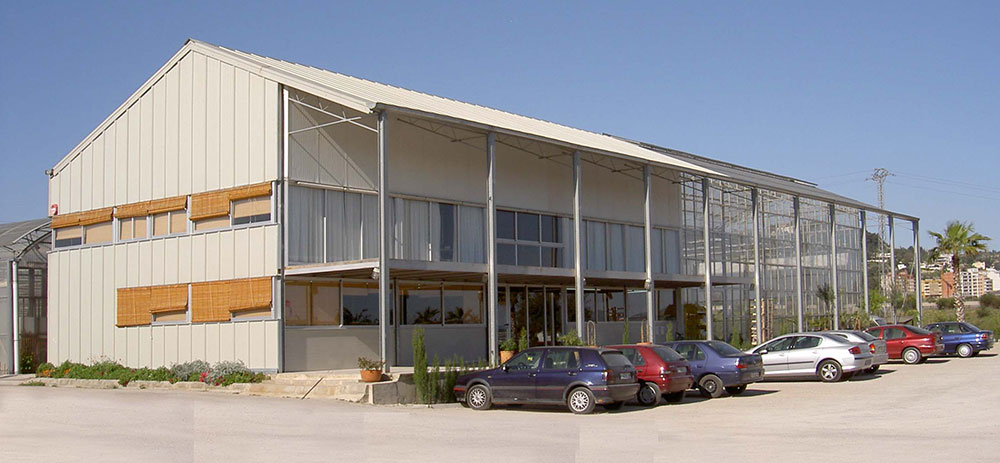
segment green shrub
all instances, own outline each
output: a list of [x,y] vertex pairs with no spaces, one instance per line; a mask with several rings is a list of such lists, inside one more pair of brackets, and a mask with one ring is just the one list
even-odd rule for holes
[[40,381],[28,381],[26,382],[18,384],[21,386],[45,386],[45,383],[44,383]]
[[575,330],[568,331],[568,333],[558,336],[557,341],[559,345],[566,346],[581,346],[585,345]]
[[35,372],[35,359],[33,353],[26,349],[22,348],[21,350],[19,362],[19,371],[24,374],[29,374]]
[[[201,373],[209,371],[211,370],[209,363],[202,360],[196,360],[192,361],[173,365],[170,369],[173,374],[181,380],[197,381],[197,379]],[[194,379],[189,379],[193,377]]]
[[518,340],[514,337],[509,337],[499,344],[499,349],[502,351],[517,351],[518,345]]
[[[266,375],[249,370],[241,362],[223,361],[201,372],[196,371],[209,364],[202,361],[189,362],[186,364],[176,365],[172,368],[161,367],[153,369],[149,368],[128,368],[109,360],[105,360],[89,365],[66,361],[57,366],[47,363],[39,365],[39,371],[35,376],[44,377],[82,379],[109,379],[116,380],[125,387],[132,381],[168,381],[172,383],[179,381],[201,381],[216,385],[227,385],[239,382],[260,382],[267,379]],[[180,373],[187,373],[187,376],[176,374],[175,369]]]
[[370,359],[365,357],[358,357],[358,366],[360,370],[381,370],[385,363],[384,361],[374,359]]
[[947,297],[942,297],[937,299],[935,303],[939,309],[948,309],[950,310],[955,308],[955,298]]
[[418,403],[429,403],[431,397],[429,393],[428,372],[426,350],[424,340],[424,330],[421,328],[416,328],[413,332],[412,342],[414,363],[414,371],[413,378],[416,389],[417,399]]
[[987,308],[1000,309],[1000,295],[994,294],[983,294],[979,300],[981,307]]
[[51,375],[55,370],[55,366],[48,362],[44,362],[37,367],[36,372],[36,376],[41,377],[47,377]]
[[518,340],[518,351],[522,351],[528,349],[529,345],[528,336],[526,328],[522,328],[519,335]]

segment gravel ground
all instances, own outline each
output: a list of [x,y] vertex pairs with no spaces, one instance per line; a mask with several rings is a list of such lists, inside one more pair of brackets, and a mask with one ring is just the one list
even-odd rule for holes
[[707,400],[691,397],[681,404],[646,409],[626,406],[622,411],[577,417],[562,409],[514,408],[477,412],[453,405],[435,407],[395,406],[378,407],[327,401],[283,399],[206,393],[141,390],[100,390],[11,386],[0,387],[0,461],[288,461],[602,461],[844,461],[855,456],[863,460],[900,461],[907,459],[958,461],[996,461],[1000,456],[1000,356],[989,354],[970,359],[944,358],[913,366],[894,363],[884,365],[878,375],[835,384],[812,382],[771,382],[755,384],[742,396]]

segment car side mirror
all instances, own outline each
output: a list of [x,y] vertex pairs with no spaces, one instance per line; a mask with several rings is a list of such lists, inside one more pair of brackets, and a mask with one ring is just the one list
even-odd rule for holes
[[758,351],[757,354],[761,355],[769,353],[767,349],[762,349]]
[[500,367],[502,371],[507,372],[508,372],[509,368],[510,367],[506,364],[504,364]]

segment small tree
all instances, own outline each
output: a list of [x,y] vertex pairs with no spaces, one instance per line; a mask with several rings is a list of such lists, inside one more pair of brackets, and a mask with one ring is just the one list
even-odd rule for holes
[[416,388],[418,402],[423,403],[429,403],[430,397],[430,391],[428,377],[428,368],[427,357],[424,338],[424,329],[417,327],[413,332],[412,342],[414,363],[414,373],[413,377]]
[[[974,225],[970,222],[966,223],[958,221],[952,221],[947,223],[943,233],[929,232],[937,241],[937,246],[931,250],[931,257],[935,259],[944,254],[950,254],[952,269],[954,273],[954,280],[957,288],[960,279],[961,271],[961,260],[962,256],[974,257],[987,250],[985,242],[990,240],[990,238],[975,232]],[[965,322],[965,307],[962,292],[955,290],[955,308],[957,321]]]
[[529,348],[528,334],[526,328],[522,328],[519,335],[518,342],[518,350],[521,351],[525,350]]

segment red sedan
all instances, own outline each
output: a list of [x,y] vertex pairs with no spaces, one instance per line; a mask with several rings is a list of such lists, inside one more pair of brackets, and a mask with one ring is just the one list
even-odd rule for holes
[[636,396],[638,402],[643,405],[650,406],[658,404],[661,396],[670,403],[680,402],[685,396],[686,391],[693,386],[694,381],[688,361],[673,350],[666,346],[642,344],[634,345],[607,346],[622,352],[635,367],[637,379],[641,385]]
[[886,325],[869,328],[865,331],[869,334],[885,341],[888,353],[889,359],[901,359],[908,364],[915,364],[924,362],[929,356],[940,354],[944,349],[944,345],[939,335],[930,331],[910,325]]

